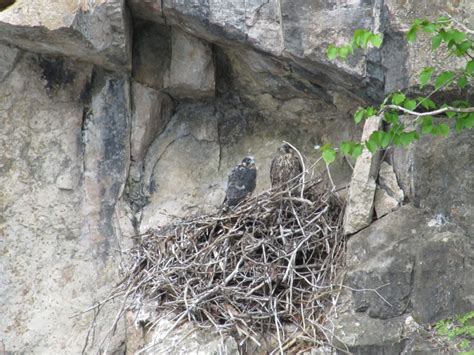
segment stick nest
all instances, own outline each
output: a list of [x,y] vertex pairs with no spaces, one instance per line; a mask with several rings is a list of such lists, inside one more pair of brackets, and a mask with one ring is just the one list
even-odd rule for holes
[[330,315],[335,305],[341,279],[342,261],[345,243],[342,233],[343,204],[337,195],[322,188],[321,181],[310,181],[285,190],[279,189],[270,190],[247,200],[226,214],[221,212],[195,217],[189,217],[162,228],[137,237],[136,246],[128,251],[129,262],[123,282],[117,286],[116,294],[125,295],[125,308],[148,301],[156,302],[158,314],[173,313],[178,315],[176,325],[187,318],[203,328],[213,327],[220,331],[237,333],[245,339],[252,339],[258,344],[258,334],[275,333],[281,351],[290,339],[283,325],[289,323],[294,324],[302,338],[314,342],[328,339],[326,320]]

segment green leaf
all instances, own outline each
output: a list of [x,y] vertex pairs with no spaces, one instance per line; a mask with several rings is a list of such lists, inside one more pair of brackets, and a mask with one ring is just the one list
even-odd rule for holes
[[366,108],[365,113],[366,117],[368,118],[373,116],[376,115],[376,109],[375,111],[374,107],[370,106]]
[[445,124],[441,124],[437,126],[434,126],[432,133],[435,135],[438,135],[446,137],[448,136],[450,131],[449,127]]
[[381,146],[381,142],[382,132],[380,131],[374,131],[371,135],[369,139],[369,141],[372,141],[377,147]]
[[431,79],[434,69],[433,67],[425,67],[422,71],[420,75],[419,82],[420,80],[420,89],[422,89]]
[[427,110],[431,109],[435,109],[436,108],[436,104],[430,99],[428,98],[418,97],[419,104],[420,104]]
[[390,144],[391,140],[391,135],[389,133],[385,132],[381,132],[381,143],[380,141],[381,147],[385,149]]
[[424,21],[422,24],[423,30],[426,32],[431,33],[436,31],[436,28],[434,24],[428,21]]
[[416,35],[419,28],[419,26],[417,25],[413,25],[408,32],[406,36],[406,37],[409,42],[414,42],[416,39]]
[[362,37],[361,41],[361,45],[363,48],[367,48],[368,43],[371,38],[372,34],[371,32],[367,31],[365,31]]
[[382,37],[379,35],[375,34],[371,34],[370,39],[369,39],[371,43],[374,47],[379,48],[381,46],[382,42]]
[[436,23],[447,25],[448,24],[451,22],[450,18],[449,18],[445,16],[440,16],[436,21]]
[[444,71],[438,76],[435,82],[435,89],[438,89],[445,85],[454,77],[454,73],[450,71]]
[[399,117],[397,113],[392,111],[388,111],[384,113],[384,120],[389,123],[393,124],[398,123],[398,121]]
[[356,159],[361,155],[363,150],[363,146],[359,143],[354,145],[352,152],[352,157]]
[[466,65],[466,72],[469,74],[474,74],[474,59],[471,59]]
[[362,46],[362,41],[364,34],[366,31],[363,29],[356,29],[353,34],[353,41],[356,47],[359,48]]
[[471,45],[472,45],[470,41],[466,40],[461,43],[456,45],[456,49],[455,54],[459,57],[464,56],[471,47]]
[[361,108],[359,108],[354,115],[354,120],[356,124],[360,123],[364,118],[365,113],[365,109]]
[[440,45],[443,39],[441,35],[437,34],[439,35],[434,36],[431,41],[432,41],[432,50],[436,50]]
[[403,105],[406,109],[411,110],[411,111],[415,109],[417,105],[416,100],[406,100]]
[[327,143],[325,144],[319,148],[321,149],[319,150],[324,151],[330,149],[332,149],[332,147],[330,143]]
[[445,113],[448,118],[451,118],[455,116],[456,114],[457,113],[452,111],[449,111],[445,112]]
[[465,40],[466,36],[467,35],[463,32],[456,30],[451,30],[451,38],[454,42],[459,43]]
[[474,126],[474,112],[472,112],[468,114],[468,115],[464,120],[464,126],[469,129],[473,128]]
[[333,60],[337,58],[338,54],[338,48],[331,44],[331,45],[328,46],[327,51],[327,55],[328,59],[332,61]]
[[340,148],[344,155],[350,155],[352,148],[352,142],[343,141],[340,145]]
[[397,93],[392,96],[392,103],[396,105],[399,105],[404,102],[404,101],[406,97],[403,93]]
[[468,80],[466,76],[461,76],[458,81],[458,86],[460,89],[464,89],[467,85],[468,84]]
[[346,60],[348,56],[351,51],[351,47],[348,45],[347,45],[340,48],[339,49],[339,55],[342,59]]
[[322,156],[324,160],[328,165],[335,161],[336,155],[336,151],[330,147],[322,152]]
[[460,133],[464,127],[464,121],[461,117],[457,117],[456,120],[455,128],[457,133]]
[[370,140],[369,140],[365,142],[365,144],[368,150],[372,153],[374,153],[377,149],[378,147],[376,143]]
[[414,141],[414,136],[411,134],[406,132],[402,132],[400,135],[400,141],[401,145],[406,146],[408,145]]
[[431,133],[433,126],[432,117],[430,116],[427,116],[423,117],[423,118],[421,126],[422,132],[424,134],[426,134]]

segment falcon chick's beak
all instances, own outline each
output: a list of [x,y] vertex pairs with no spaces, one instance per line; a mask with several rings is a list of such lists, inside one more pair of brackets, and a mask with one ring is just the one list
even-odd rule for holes
[[248,158],[250,158],[249,167],[254,167],[256,162],[255,158],[251,156]]

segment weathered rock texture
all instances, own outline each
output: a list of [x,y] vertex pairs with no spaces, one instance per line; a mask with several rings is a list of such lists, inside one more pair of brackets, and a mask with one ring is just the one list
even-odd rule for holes
[[[363,312],[369,317],[365,323],[370,323],[376,319],[387,320],[384,324],[389,327],[398,322],[397,317],[412,314],[414,320],[421,324],[431,323],[450,317],[455,314],[464,314],[474,307],[473,299],[474,285],[470,276],[474,270],[474,246],[470,237],[463,229],[452,223],[437,225],[430,222],[434,212],[426,212],[408,205],[372,224],[365,230],[353,236],[348,243],[348,264],[349,270],[346,282],[353,290],[352,295],[355,312]],[[340,327],[352,332],[353,321]]]
[[404,195],[403,190],[399,187],[396,175],[391,165],[384,161],[385,162],[381,162],[378,174],[378,184],[375,195],[374,206],[377,218],[380,218],[389,213],[397,209],[404,200]]
[[197,98],[214,96],[215,90],[215,77],[214,60],[211,47],[209,44],[183,32],[178,29],[173,29],[171,35],[171,61],[169,73],[165,82],[165,87],[174,97],[192,97]]
[[[413,17],[437,17],[443,10],[474,28],[473,1],[316,1],[264,0],[247,1],[193,0],[134,1],[113,0],[75,1],[17,0],[0,12],[0,261],[0,350],[30,353],[81,353],[92,316],[70,317],[103,298],[116,280],[118,260],[114,253],[131,239],[119,240],[122,233],[129,234],[168,222],[176,216],[215,210],[222,202],[228,171],[250,152],[256,157],[259,170],[257,192],[269,188],[268,173],[271,157],[283,139],[292,142],[313,162],[319,157],[314,145],[358,138],[361,132],[354,127],[351,117],[356,108],[380,99],[385,92],[412,87],[421,67],[436,62],[427,49],[428,43],[407,47],[403,35]],[[354,314],[340,316],[341,342],[360,354],[399,352],[407,347],[398,338],[409,311],[418,322],[431,322],[472,308],[472,243],[465,233],[473,233],[472,178],[472,136],[467,132],[457,137],[425,139],[402,153],[396,150],[391,161],[408,201],[429,211],[427,216],[409,206],[389,214],[353,238],[349,249],[350,269],[348,281],[355,289],[384,287],[377,290],[390,305],[371,291],[354,291]],[[358,54],[346,62],[329,63],[325,55],[327,44],[347,42],[355,29],[363,27],[384,33],[384,47]],[[337,186],[348,184],[352,170],[341,158],[330,168]],[[115,312],[105,309],[94,339],[100,341]],[[403,197],[390,183],[379,180],[384,192],[399,203]],[[108,350],[119,351],[127,339],[120,331]],[[90,342],[85,352],[98,351],[98,342]],[[198,340],[185,349],[204,349]],[[234,352],[236,344],[230,341],[227,348]],[[457,63],[441,63],[446,70]],[[128,7],[134,18],[129,20]]]
[[[5,350],[24,353],[81,353],[92,315],[73,317],[106,295],[118,276],[113,256],[118,245],[117,234],[114,230],[114,205],[124,185],[129,157],[127,142],[129,116],[127,107],[128,91],[126,83],[121,79],[92,75],[92,66],[73,62],[62,58],[47,58],[3,47],[4,51],[13,51],[4,58],[17,57],[10,65],[1,85],[0,106],[1,129],[0,142],[0,181],[2,188],[0,194],[0,286],[0,336]],[[105,326],[98,326],[99,336],[103,336]],[[91,107],[85,112],[85,103]]]
[[[348,193],[348,200],[344,218],[344,234],[352,234],[357,232],[371,224],[373,216],[374,206],[374,201],[376,189],[376,180],[379,168],[379,151],[373,154],[366,147],[358,158],[355,164]],[[372,133],[380,129],[382,122],[382,117],[374,116],[367,119],[365,123],[361,141],[365,141],[369,139]]]
[[91,1],[83,0],[77,1],[55,0],[18,0],[11,6],[0,12],[0,40],[31,51],[49,54],[68,56],[84,60],[112,69],[129,69],[131,64],[130,31],[128,14],[126,10],[124,0],[99,0]]
[[395,150],[393,156],[393,163],[398,179],[408,198],[417,206],[424,208],[428,208],[441,219],[457,223],[467,229],[471,234],[474,230],[474,201],[471,196],[474,189],[474,176],[469,166],[474,158],[472,148],[473,133],[469,130],[457,135],[453,134],[446,138],[440,137],[425,137],[405,150]]

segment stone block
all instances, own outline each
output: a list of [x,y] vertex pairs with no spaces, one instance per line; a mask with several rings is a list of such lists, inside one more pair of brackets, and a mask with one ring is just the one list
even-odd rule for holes
[[421,324],[430,323],[470,311],[474,306],[474,283],[472,277],[474,270],[474,247],[468,235],[455,223],[432,224],[430,215],[407,204],[388,216],[377,221],[364,230],[351,237],[348,243],[348,269],[347,284],[354,289],[353,298],[356,310],[367,313],[370,317],[387,319],[395,317],[405,312],[411,312],[415,320]]
[[387,193],[386,190],[377,187],[376,190],[374,204],[375,213],[377,218],[380,218],[384,216],[397,209],[400,205],[398,201]]
[[215,93],[215,76],[214,61],[211,46],[207,43],[176,28],[172,28],[171,45],[172,55],[169,75],[165,83],[166,91],[172,95],[178,97],[195,97],[199,98],[208,97],[213,97]]
[[[373,216],[373,207],[376,188],[375,180],[379,163],[379,151],[373,154],[366,149],[364,149],[361,155],[357,159],[352,176],[348,194],[348,200],[344,218],[344,234],[353,234],[368,226],[372,222]],[[362,136],[361,141],[367,140],[373,132],[379,129],[381,125],[382,117],[374,116],[366,120]]]
[[30,0],[26,1],[17,1],[11,6],[0,12],[0,41],[34,52],[56,55],[62,55],[93,63],[112,70],[129,70],[131,66],[130,24],[124,0],[69,1],[65,0]]

